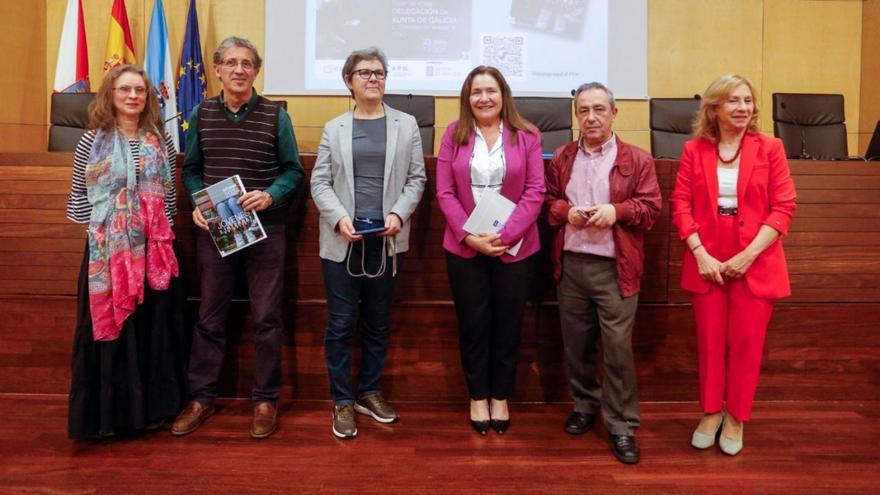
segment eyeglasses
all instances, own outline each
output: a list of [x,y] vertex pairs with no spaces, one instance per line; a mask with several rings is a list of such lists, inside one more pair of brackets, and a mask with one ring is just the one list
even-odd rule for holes
[[375,76],[377,80],[381,81],[386,79],[387,73],[382,70],[377,70],[362,69],[351,72],[351,75],[357,75],[360,79],[365,80],[370,80],[371,76]]
[[251,60],[245,59],[240,61],[236,59],[232,58],[233,59],[227,59],[221,62],[221,65],[225,68],[231,70],[235,70],[239,65],[243,71],[250,71],[255,68],[255,64]]
[[112,88],[118,95],[123,96],[128,96],[133,90],[137,97],[142,96],[146,94],[147,88],[143,86],[132,87],[130,86],[120,86]]

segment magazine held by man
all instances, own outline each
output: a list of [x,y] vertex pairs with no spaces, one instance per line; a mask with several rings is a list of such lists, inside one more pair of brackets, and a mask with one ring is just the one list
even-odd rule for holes
[[221,256],[225,257],[262,240],[266,238],[266,234],[256,213],[252,211],[245,211],[238,203],[239,198],[245,194],[245,189],[239,176],[235,175],[192,194],[195,204],[208,224],[210,234]]

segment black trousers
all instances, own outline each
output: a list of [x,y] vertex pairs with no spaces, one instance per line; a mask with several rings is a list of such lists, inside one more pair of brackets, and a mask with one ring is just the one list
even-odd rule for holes
[[227,316],[235,283],[237,263],[244,263],[254,332],[255,357],[254,384],[252,399],[256,402],[277,401],[281,388],[281,365],[283,322],[282,306],[286,237],[284,225],[273,225],[266,239],[222,259],[209,235],[201,229],[197,235],[197,252],[201,269],[201,300],[198,322],[195,326],[189,369],[189,387],[191,398],[205,404],[213,402],[217,395],[217,386],[225,354]]
[[480,400],[490,398],[504,400],[513,395],[521,337],[522,317],[534,273],[534,256],[512,263],[504,263],[499,259],[478,254],[475,258],[468,259],[446,252],[447,270],[459,324],[459,339],[462,364],[471,400]]

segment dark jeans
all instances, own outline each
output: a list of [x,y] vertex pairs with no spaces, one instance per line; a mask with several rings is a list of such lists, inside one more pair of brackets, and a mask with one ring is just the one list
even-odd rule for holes
[[227,315],[232,298],[237,265],[244,262],[254,331],[255,356],[254,385],[251,398],[256,402],[277,401],[281,387],[281,358],[283,323],[282,303],[286,240],[285,225],[273,225],[266,239],[224,258],[220,256],[208,233],[200,230],[197,235],[197,252],[201,273],[201,299],[198,322],[195,327],[189,370],[190,397],[207,405],[217,397],[217,385],[225,353]]
[[[358,319],[359,305],[363,331],[362,359],[358,381],[357,394],[361,396],[381,392],[379,381],[384,369],[390,335],[390,312],[396,279],[393,275],[392,257],[386,256],[386,270],[381,276],[374,278],[352,276],[348,273],[361,274],[362,242],[355,242],[349,259],[340,263],[325,259],[321,259],[327,302],[328,318],[325,336],[325,358],[327,365],[333,404],[352,403],[355,397],[351,387],[351,370],[354,334]],[[382,260],[382,244],[384,238],[372,236],[366,238],[366,250],[364,258],[365,272],[373,274],[377,272]],[[398,272],[403,260],[403,254],[396,254]]]
[[513,395],[521,335],[522,317],[532,281],[534,268],[534,256],[512,263],[505,263],[498,259],[479,254],[474,258],[468,259],[446,252],[447,269],[459,324],[459,336],[461,359],[471,399],[478,400],[489,398],[504,400]]

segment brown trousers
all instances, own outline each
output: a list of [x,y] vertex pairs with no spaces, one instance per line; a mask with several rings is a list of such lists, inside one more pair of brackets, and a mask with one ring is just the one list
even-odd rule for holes
[[[562,273],[557,288],[565,360],[575,411],[596,414],[601,409],[607,431],[615,435],[634,435],[640,423],[636,376],[631,341],[632,331],[639,295],[623,298],[620,293],[615,259],[585,254],[564,252],[562,262]],[[597,375],[598,353],[598,340],[601,335],[603,345],[604,379],[600,385]]]

